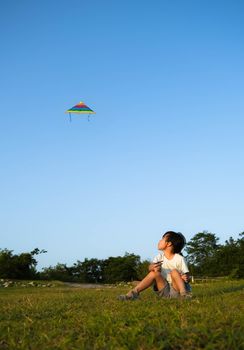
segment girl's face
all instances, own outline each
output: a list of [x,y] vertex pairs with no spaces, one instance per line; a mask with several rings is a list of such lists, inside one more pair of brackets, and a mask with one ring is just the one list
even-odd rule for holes
[[165,250],[166,248],[170,243],[171,246],[171,243],[167,241],[167,235],[163,237],[162,238],[158,243],[158,250]]

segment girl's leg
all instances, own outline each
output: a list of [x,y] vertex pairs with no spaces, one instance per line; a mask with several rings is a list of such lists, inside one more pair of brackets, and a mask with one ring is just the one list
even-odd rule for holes
[[138,293],[139,293],[144,290],[151,286],[154,282],[155,281],[157,285],[158,290],[160,290],[165,287],[166,283],[167,283],[161,274],[161,272],[159,271],[152,271],[148,273],[148,275],[133,289]]
[[148,273],[148,274],[135,288],[130,291],[125,295],[120,295],[118,298],[121,300],[133,300],[138,298],[140,292],[141,292],[149,287],[150,287],[155,281],[158,289],[159,290],[160,290],[164,288],[167,284],[166,280],[162,276],[160,271],[152,271]]
[[173,288],[179,292],[182,295],[186,294],[185,282],[184,281],[181,277],[180,273],[175,269],[171,271],[172,284]]

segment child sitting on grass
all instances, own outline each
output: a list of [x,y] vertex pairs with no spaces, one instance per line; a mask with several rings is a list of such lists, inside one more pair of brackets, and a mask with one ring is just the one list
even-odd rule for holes
[[185,260],[181,253],[181,251],[185,244],[185,238],[181,233],[177,233],[173,231],[168,231],[163,236],[158,243],[158,249],[162,252],[157,255],[149,266],[149,272],[145,278],[133,289],[125,295],[120,295],[119,300],[133,300],[138,298],[140,293],[141,292],[149,287],[149,286],[154,285],[154,290],[160,297],[171,298],[179,298],[186,299],[191,298],[189,280],[190,280],[189,271]]

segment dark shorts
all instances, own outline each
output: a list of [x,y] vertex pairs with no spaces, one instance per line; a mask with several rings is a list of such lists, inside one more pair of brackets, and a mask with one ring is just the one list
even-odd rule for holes
[[[154,284],[153,289],[159,297],[170,298],[178,298],[180,297],[180,293],[176,290],[174,289],[172,285],[167,282],[166,283],[165,287],[164,287],[160,290],[158,290],[156,284]],[[191,287],[189,283],[185,283],[186,291],[188,293],[192,292],[191,291]]]

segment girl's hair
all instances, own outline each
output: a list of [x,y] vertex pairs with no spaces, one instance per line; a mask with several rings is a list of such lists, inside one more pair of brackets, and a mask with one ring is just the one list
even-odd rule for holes
[[164,233],[163,237],[167,236],[167,241],[172,243],[173,248],[173,252],[176,253],[180,253],[184,246],[185,246],[186,242],[185,238],[182,233],[178,232],[170,231],[166,231],[168,232]]

